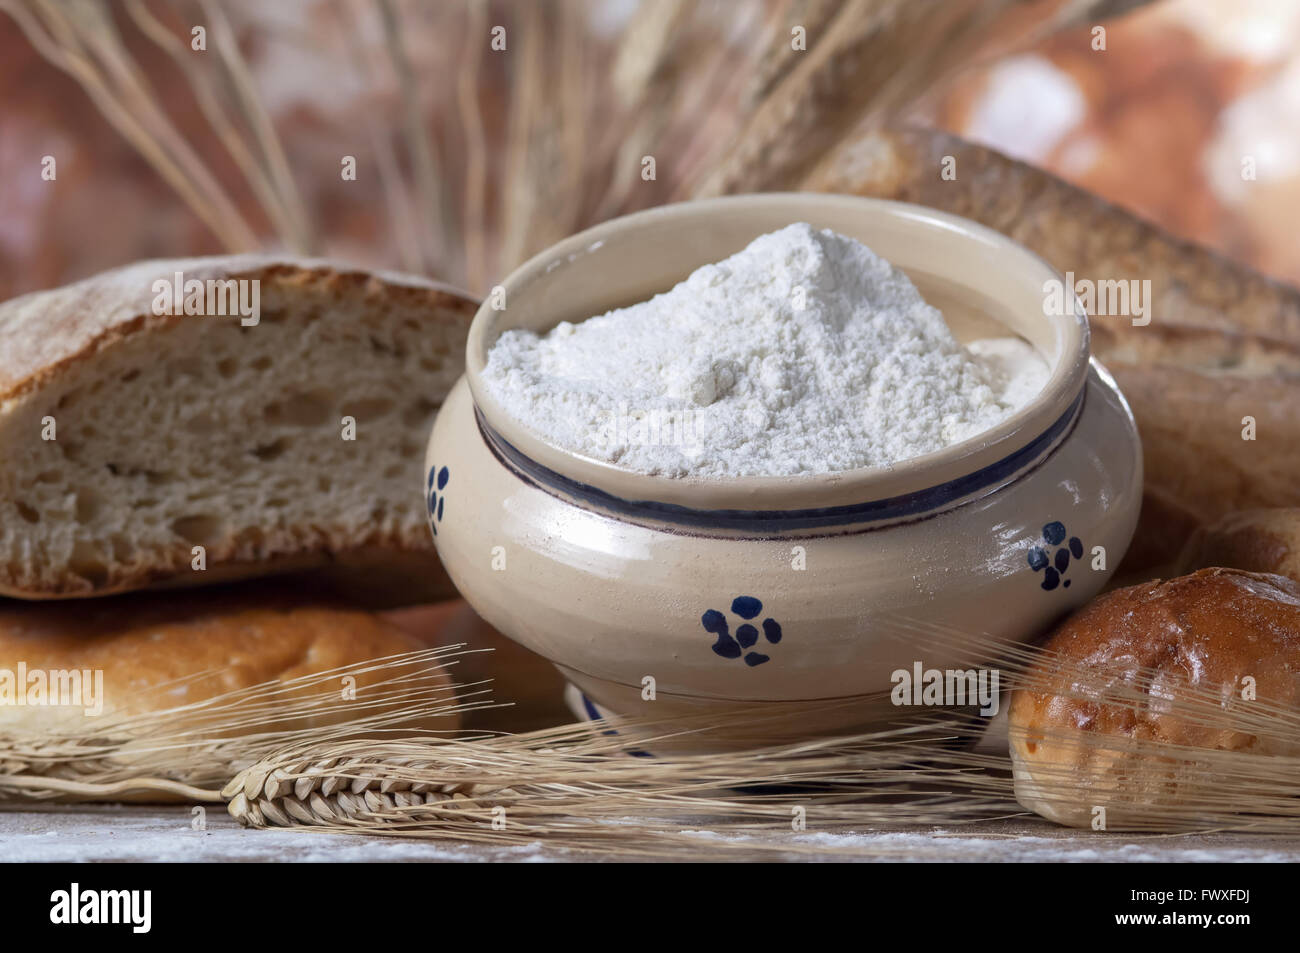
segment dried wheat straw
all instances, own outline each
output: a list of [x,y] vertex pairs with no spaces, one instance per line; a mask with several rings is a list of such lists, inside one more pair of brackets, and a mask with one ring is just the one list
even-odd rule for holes
[[210,0],[198,0],[205,17],[214,45],[226,70],[226,75],[234,94],[234,100],[254,133],[254,139],[262,152],[263,160],[276,186],[281,205],[287,215],[291,247],[297,252],[306,254],[315,253],[318,244],[308,211],[302,200],[278,135],[262,103],[233,31],[221,7]]
[[403,133],[413,169],[416,186],[425,215],[425,229],[422,233],[426,250],[424,271],[435,274],[450,261],[453,272],[459,272],[462,250],[445,242],[448,214],[444,191],[446,184],[432,146],[432,138],[418,94],[420,86],[407,53],[399,14],[392,0],[375,0],[382,25],[385,44],[398,82],[403,110]]
[[[543,838],[548,845],[581,850],[652,854],[695,847],[690,827],[728,835],[790,831],[795,809],[801,809],[810,830],[964,822],[1017,813],[1007,782],[971,769],[979,756],[965,764],[931,764],[942,724],[893,729],[849,738],[818,740],[735,753],[655,758],[632,758],[607,723],[597,722],[522,735],[463,742],[419,739],[387,743],[362,740],[306,745],[289,749],[242,772],[221,792],[229,799],[229,812],[246,825],[393,835],[489,844],[528,844]],[[639,722],[638,739],[657,730],[664,737],[717,730],[704,720],[686,719],[673,722]],[[796,839],[782,838],[768,846],[782,850],[805,849]]]
[[151,13],[141,0],[127,0],[126,10],[140,31],[169,56],[188,81],[200,108],[219,140],[234,160],[282,240],[292,248],[294,226],[273,177],[245,143],[242,134],[220,102],[213,79],[204,67],[206,62],[193,56],[188,46]]
[[[493,706],[486,683],[452,684],[448,678],[465,646],[452,646],[348,665],[327,672],[240,689],[181,706],[163,707],[134,715],[110,714],[38,733],[0,732],[0,797],[63,798],[75,792],[64,782],[76,782],[83,796],[96,784],[104,795],[119,793],[139,780],[141,790],[153,789],[152,777],[199,787],[224,784],[235,771],[290,744],[311,738],[358,732],[399,735],[436,728],[438,717]],[[152,687],[137,699],[123,699],[124,707],[147,707],[186,682],[202,683],[220,673],[203,673]],[[345,698],[340,689],[346,676],[359,682],[355,698]],[[343,725],[331,735],[330,723]]]
[[[877,620],[880,632],[907,642],[921,659],[929,651],[955,660],[950,668],[997,667],[1003,690],[1026,690],[1131,714],[1135,723],[1157,714],[1165,728],[1235,735],[1245,747],[1235,750],[1084,730],[1011,728],[1013,737],[1047,746],[1055,761],[1034,764],[1035,795],[1069,808],[1107,806],[1108,829],[1151,832],[1229,830],[1300,834],[1300,708],[1270,699],[1241,700],[1236,686],[1173,679],[1169,672],[1129,671],[1121,658],[1113,665],[1086,664],[1039,646],[1009,643],[985,632],[885,616]],[[1259,747],[1284,753],[1260,754]]]
[[82,41],[85,36],[103,52],[104,43],[95,39],[104,12],[93,7],[79,6],[66,10],[45,0],[31,0],[26,5],[16,0],[0,0],[0,8],[10,15],[43,58],[76,79],[105,118],[130,143],[230,251],[246,251],[256,246],[256,235],[193,150],[165,118],[151,95],[137,88],[123,88],[111,80],[102,65],[89,54]]
[[1025,46],[1050,31],[1116,10],[1137,7],[1147,0],[1063,0],[1043,6],[1040,20],[1012,29],[1005,15],[1010,11],[1023,12],[1020,0],[854,0],[838,6],[829,20],[815,4],[803,13],[822,18],[807,51],[788,57],[789,33],[776,35],[759,62],[770,64],[757,78],[752,110],[742,133],[718,155],[708,172],[679,194],[698,196],[797,187],[833,148],[864,129],[912,110],[966,67]]
[[483,293],[487,271],[486,248],[486,191],[488,159],[482,112],[479,101],[480,79],[488,38],[486,0],[468,0],[467,36],[469,40],[464,51],[456,85],[458,110],[464,133],[465,145],[464,177],[465,181],[462,217],[466,246],[465,251],[467,287],[475,293]]
[[[363,119],[376,162],[380,184],[384,194],[386,209],[396,236],[395,246],[403,269],[416,274],[424,269],[423,243],[414,213],[416,204],[412,199],[412,188],[405,179],[392,141],[387,130],[382,127],[374,111],[367,110]],[[360,27],[354,16],[355,5],[344,0],[333,0],[331,7],[338,25],[338,31],[349,58],[364,87],[377,85],[377,70],[368,51],[360,41]]]

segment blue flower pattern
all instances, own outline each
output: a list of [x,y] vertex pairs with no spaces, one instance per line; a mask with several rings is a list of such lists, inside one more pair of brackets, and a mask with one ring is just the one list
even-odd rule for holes
[[[1082,558],[1084,550],[1082,542],[1077,536],[1071,536],[1066,543],[1067,531],[1065,525],[1057,520],[1043,526],[1043,539],[1047,546],[1035,545],[1027,553],[1028,564],[1035,573],[1044,572],[1041,589],[1050,591],[1059,587],[1068,588],[1072,582],[1065,577],[1072,558],[1076,560]],[[1049,553],[1048,547],[1056,547],[1054,553]]]
[[732,635],[726,614],[711,608],[701,616],[701,623],[706,632],[717,637],[712,649],[715,654],[726,659],[743,659],[747,666],[754,667],[770,661],[770,656],[753,649],[758,643],[761,625],[762,634],[767,643],[775,645],[781,641],[783,633],[780,625],[772,617],[764,618],[758,627],[751,623],[762,613],[763,607],[761,600],[751,596],[737,596],[731,604],[731,612],[743,620]]
[[444,491],[449,481],[449,469],[445,466],[439,468],[435,465],[430,467],[427,480],[427,507],[429,523],[434,536],[438,533],[437,527],[443,518],[445,499]]

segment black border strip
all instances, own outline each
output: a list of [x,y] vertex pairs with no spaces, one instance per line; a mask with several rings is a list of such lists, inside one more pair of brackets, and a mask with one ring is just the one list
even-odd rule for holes
[[1087,389],[1087,384],[1062,416],[1034,440],[1012,454],[984,468],[951,481],[911,493],[858,504],[796,510],[702,510],[671,503],[647,500],[633,501],[620,498],[598,488],[571,479],[531,459],[499,435],[485,420],[476,405],[474,411],[481,435],[501,461],[534,482],[613,513],[643,520],[652,519],[686,526],[728,530],[766,535],[787,530],[817,529],[858,523],[903,520],[951,505],[986,488],[1002,483],[1031,464],[1068,430],[1082,409]]

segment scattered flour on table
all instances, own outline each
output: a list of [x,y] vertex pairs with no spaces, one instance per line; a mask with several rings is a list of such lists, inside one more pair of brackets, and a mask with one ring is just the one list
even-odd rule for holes
[[1048,367],[1028,343],[1013,337],[959,344],[939,311],[926,303],[908,277],[859,241],[801,223],[761,236],[729,259],[701,267],[672,289],[643,302],[576,323],[564,322],[544,335],[518,329],[503,332],[490,350],[483,378],[491,393],[515,419],[557,446],[635,471],[673,477],[785,476],[887,466],[952,445],[990,429],[1034,397],[1048,378]]

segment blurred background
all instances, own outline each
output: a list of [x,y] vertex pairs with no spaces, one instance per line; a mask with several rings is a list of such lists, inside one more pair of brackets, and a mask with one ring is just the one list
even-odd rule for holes
[[[708,179],[786,76],[833,25],[833,4],[806,0],[682,3],[675,0],[586,0],[506,3],[474,0],[281,0],[277,3],[138,0],[0,0],[0,298],[55,285],[140,258],[281,248],[434,275],[481,293],[529,254],[572,231],[619,213],[708,191]],[[1300,244],[1292,237],[1300,209],[1300,4],[1293,0],[1160,0],[1148,3],[1073,3],[1084,15],[1062,14],[1066,0],[951,0],[948,9],[967,7],[958,26],[979,41],[950,43],[927,57],[927,94],[907,103],[909,115],[1048,170],[1161,226],[1277,277],[1300,284]],[[790,50],[794,26],[806,28],[808,52]],[[1254,158],[1257,181],[1242,180],[1242,157]],[[345,156],[356,157],[356,180],[340,175]],[[1105,25],[1105,51],[1092,48],[1095,25]],[[46,155],[56,160],[56,179],[41,178]],[[655,179],[642,176],[646,155],[656,158]],[[204,49],[194,49],[194,27],[203,26]],[[923,60],[902,51],[903,68]]]
[[[1106,55],[1096,55],[1087,43],[1088,27],[1056,34],[1026,51],[969,72],[946,94],[938,119],[951,131],[1048,170],[1165,228],[1292,283],[1300,283],[1300,245],[1294,224],[1300,214],[1300,4],[1292,0],[1166,0],[1108,23]],[[1254,157],[1257,179],[1247,182],[1242,175],[1242,158]]]

